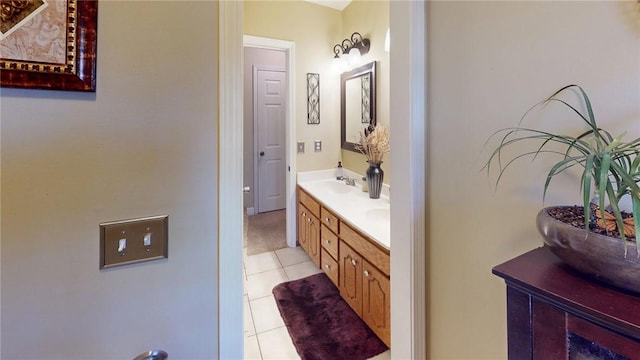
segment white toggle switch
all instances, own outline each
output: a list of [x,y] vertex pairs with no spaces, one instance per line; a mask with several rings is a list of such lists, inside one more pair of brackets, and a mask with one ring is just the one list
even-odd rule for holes
[[148,233],[144,236],[143,241],[144,246],[150,246],[151,244],[151,240],[152,234],[150,233]]
[[126,246],[126,238],[124,239],[120,239],[118,243],[119,244],[118,248],[118,252],[123,252],[125,250]]

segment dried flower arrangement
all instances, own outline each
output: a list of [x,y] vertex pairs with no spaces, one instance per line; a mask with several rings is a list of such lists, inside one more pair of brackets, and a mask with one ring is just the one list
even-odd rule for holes
[[381,163],[384,155],[390,152],[391,149],[390,144],[390,136],[388,128],[379,125],[374,127],[370,125],[370,126],[364,129],[360,134],[360,142],[356,145],[356,149],[365,155],[369,163]]

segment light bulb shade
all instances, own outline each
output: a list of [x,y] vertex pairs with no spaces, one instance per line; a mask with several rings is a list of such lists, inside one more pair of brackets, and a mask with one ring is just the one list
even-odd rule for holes
[[334,58],[332,62],[332,67],[333,71],[339,74],[340,74],[348,70],[349,65],[347,60],[346,55],[346,54],[340,57],[334,57]]
[[361,59],[360,50],[354,47],[349,52],[347,60],[349,66],[352,68],[359,64]]

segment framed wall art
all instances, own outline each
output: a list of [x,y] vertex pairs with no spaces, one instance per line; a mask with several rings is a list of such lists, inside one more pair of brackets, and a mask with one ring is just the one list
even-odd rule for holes
[[96,87],[97,16],[98,0],[2,0],[0,12],[0,86],[5,87],[95,92]]
[[307,124],[320,124],[320,112],[319,103],[320,99],[319,80],[319,74],[313,73],[307,73],[307,89],[308,111],[308,115]]

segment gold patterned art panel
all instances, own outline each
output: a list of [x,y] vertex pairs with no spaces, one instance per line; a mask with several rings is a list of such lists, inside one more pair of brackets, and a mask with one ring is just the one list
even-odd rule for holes
[[89,91],[95,91],[95,64],[97,8],[97,0],[0,0],[0,74],[2,74],[1,86],[16,87]]
[[[67,43],[66,38],[67,33],[66,28],[67,0],[48,0],[49,4],[40,12],[34,16],[30,17],[28,21],[17,24],[7,36],[0,41],[0,57],[4,59],[11,59],[19,61],[52,64],[58,64],[62,66],[74,65],[65,63],[66,47]],[[0,0],[4,11],[5,3],[25,2],[31,0]],[[17,17],[23,12],[18,12]],[[30,71],[36,71],[31,67]]]
[[36,15],[49,5],[43,0],[0,0],[0,39],[4,38],[20,27],[32,17]]

